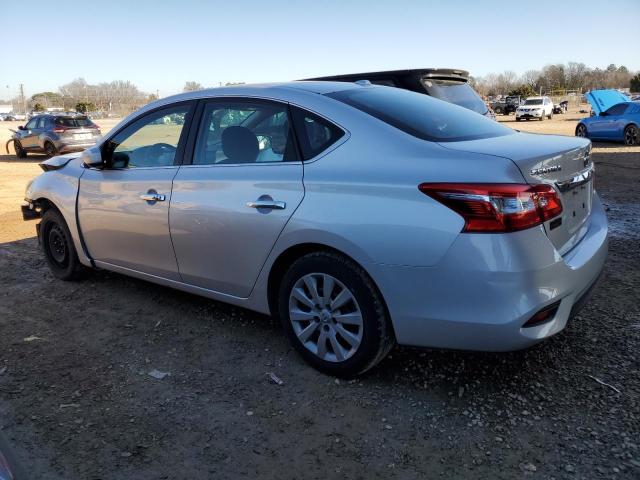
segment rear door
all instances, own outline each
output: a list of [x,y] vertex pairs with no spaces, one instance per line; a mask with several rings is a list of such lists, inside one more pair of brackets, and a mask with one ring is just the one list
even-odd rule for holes
[[80,180],[78,203],[79,224],[88,250],[92,258],[97,261],[173,280],[180,280],[169,229],[169,208],[172,192],[172,183],[181,162],[194,102],[186,102],[156,110],[132,121],[121,129],[103,145],[103,156],[111,159],[108,169],[86,169]]
[[170,221],[173,242],[183,282],[238,297],[248,297],[260,271],[283,228],[303,198],[303,167],[292,131],[289,109],[286,104],[264,100],[235,98],[202,102],[200,109],[201,122],[195,134],[191,165],[183,165],[175,178],[171,202]]

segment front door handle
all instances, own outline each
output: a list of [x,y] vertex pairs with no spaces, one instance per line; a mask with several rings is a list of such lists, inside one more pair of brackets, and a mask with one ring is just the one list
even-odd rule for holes
[[140,195],[139,198],[145,201],[150,202],[165,201],[166,197],[165,195],[156,193],[148,192],[150,193]]
[[246,204],[247,207],[259,209],[275,209],[282,210],[286,208],[286,203],[282,201],[268,200],[256,200],[258,201],[248,202]]

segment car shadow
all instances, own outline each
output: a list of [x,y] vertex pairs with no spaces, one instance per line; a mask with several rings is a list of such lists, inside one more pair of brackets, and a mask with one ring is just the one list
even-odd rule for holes
[[21,159],[15,156],[15,154],[5,154],[0,156],[0,163],[18,163],[22,164],[29,163],[39,163],[49,158],[45,155],[33,154],[28,154],[27,158]]

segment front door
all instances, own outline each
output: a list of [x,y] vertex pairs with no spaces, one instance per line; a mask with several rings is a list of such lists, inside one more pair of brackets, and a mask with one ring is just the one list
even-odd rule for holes
[[37,146],[38,132],[38,122],[40,117],[34,117],[26,124],[24,130],[20,130],[20,142],[23,148],[29,150],[34,148]]
[[183,282],[239,297],[248,297],[262,267],[285,225],[303,198],[303,165],[297,153],[287,105],[279,103],[259,100],[211,100],[204,105],[191,165],[183,165],[175,178],[169,218],[173,242]]
[[117,132],[113,138],[103,144],[103,157],[107,159],[107,166],[102,169],[87,169],[80,178],[78,209],[80,227],[90,256],[96,261],[174,280],[180,280],[168,224],[173,179],[178,171],[186,136],[186,126],[193,103],[186,103],[152,112],[134,121]]

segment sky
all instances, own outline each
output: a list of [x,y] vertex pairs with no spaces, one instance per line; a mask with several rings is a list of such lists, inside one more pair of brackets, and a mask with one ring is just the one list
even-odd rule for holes
[[196,81],[208,87],[228,82],[259,82],[282,81],[342,73],[425,67],[462,68],[477,76],[510,70],[519,74],[548,64],[575,61],[602,68],[612,63],[640,71],[640,0],[560,0],[512,1],[326,0],[307,1],[255,0],[206,1],[202,0],[110,0],[106,1],[36,0],[0,0],[0,29],[3,38],[0,48],[0,98],[16,97],[21,82],[27,95],[42,91],[56,91],[59,86],[82,76],[89,84],[128,79],[144,91],[164,96],[181,91],[186,81]]

